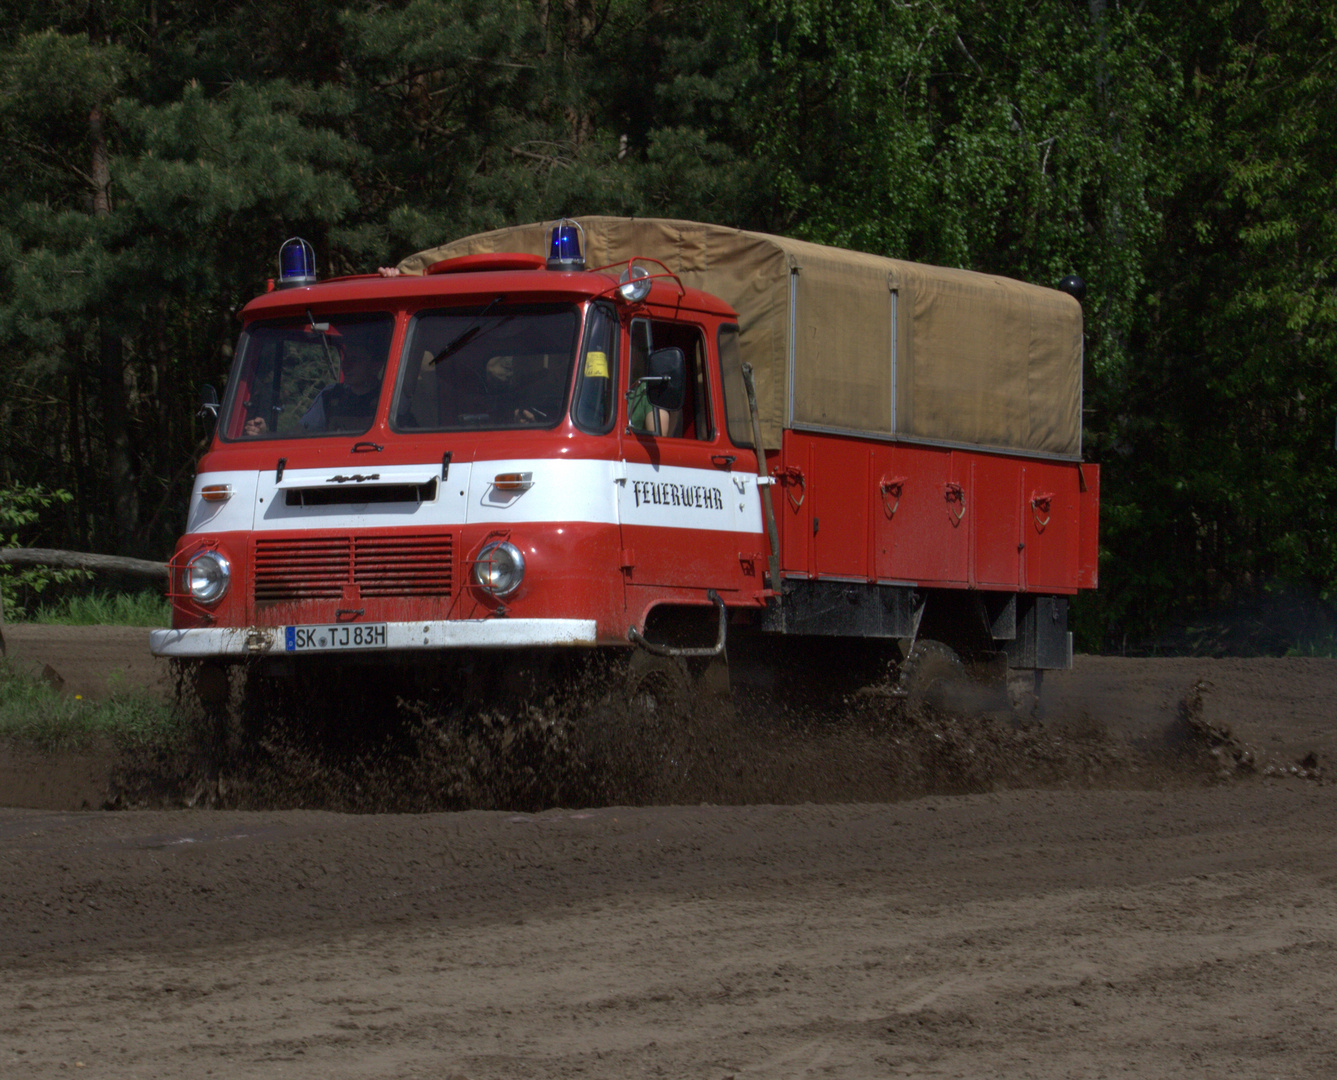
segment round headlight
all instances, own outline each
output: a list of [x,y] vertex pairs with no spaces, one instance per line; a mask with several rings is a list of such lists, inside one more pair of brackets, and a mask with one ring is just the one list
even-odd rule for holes
[[524,557],[518,548],[506,541],[494,541],[484,545],[473,564],[472,574],[475,584],[496,597],[506,597],[518,589],[524,577],[525,565]]
[[205,551],[192,558],[186,567],[183,575],[185,588],[193,599],[204,604],[212,604],[221,599],[226,592],[230,581],[230,564],[226,557],[219,551]]

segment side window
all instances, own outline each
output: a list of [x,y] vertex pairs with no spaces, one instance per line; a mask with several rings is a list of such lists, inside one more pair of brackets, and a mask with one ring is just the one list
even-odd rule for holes
[[609,430],[616,414],[618,324],[614,310],[602,304],[592,305],[587,316],[585,340],[577,370],[575,393],[573,397],[572,417],[577,426],[587,431],[600,434]]
[[720,328],[718,341],[727,430],[731,442],[738,447],[752,447],[753,443],[750,415],[739,347],[739,327],[726,325]]
[[651,323],[644,319],[636,319],[631,324],[628,368],[629,373],[627,401],[628,425],[633,430],[654,435],[667,435],[668,415],[664,410],[656,410],[650,406],[644,386],[640,384],[641,378],[647,373],[649,356],[652,346]]
[[[628,423],[633,429],[657,436],[711,441],[715,433],[709,402],[708,365],[705,337],[698,327],[670,322],[638,320],[632,323],[629,368]],[[673,347],[681,348],[686,362],[687,376],[683,409],[671,411],[651,408],[643,388],[638,387],[639,378],[645,374],[650,351]]]

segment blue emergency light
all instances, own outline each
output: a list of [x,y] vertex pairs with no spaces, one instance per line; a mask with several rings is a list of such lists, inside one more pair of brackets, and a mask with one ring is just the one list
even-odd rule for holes
[[280,269],[278,288],[287,288],[315,284],[318,278],[313,247],[306,241],[298,237],[294,237],[287,240],[281,247],[279,255]]
[[546,265],[549,270],[583,270],[586,266],[583,251],[583,230],[578,222],[563,218],[551,230],[550,250]]

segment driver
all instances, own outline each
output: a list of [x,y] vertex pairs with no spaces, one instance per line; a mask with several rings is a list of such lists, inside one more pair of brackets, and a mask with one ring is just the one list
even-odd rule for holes
[[303,428],[314,431],[355,427],[369,424],[375,413],[380,391],[380,377],[376,361],[370,350],[361,342],[348,341],[343,344],[341,367],[342,381],[327,386],[320,392],[299,422]]
[[488,394],[498,403],[499,418],[509,422],[525,424],[541,424],[549,420],[549,413],[538,407],[537,400],[541,399],[539,387],[535,385],[536,373],[523,361],[511,356],[502,355],[490,358],[485,365],[484,374]]
[[[318,394],[308,410],[299,420],[300,426],[308,431],[337,430],[362,427],[369,424],[375,413],[380,391],[380,375],[375,355],[365,344],[354,340],[346,340],[339,345],[341,353],[341,381],[326,386]],[[246,421],[243,430],[246,436],[265,435],[270,429],[264,416],[256,416]]]
[[657,435],[674,435],[675,415],[668,410],[652,406],[648,396],[648,384],[639,381],[627,395],[628,421],[629,427],[642,432]]

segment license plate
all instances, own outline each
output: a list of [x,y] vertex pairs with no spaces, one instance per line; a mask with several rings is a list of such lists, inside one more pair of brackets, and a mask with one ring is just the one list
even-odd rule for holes
[[385,623],[377,624],[335,624],[285,627],[285,651],[334,651],[356,649],[383,648],[387,647],[387,628]]

